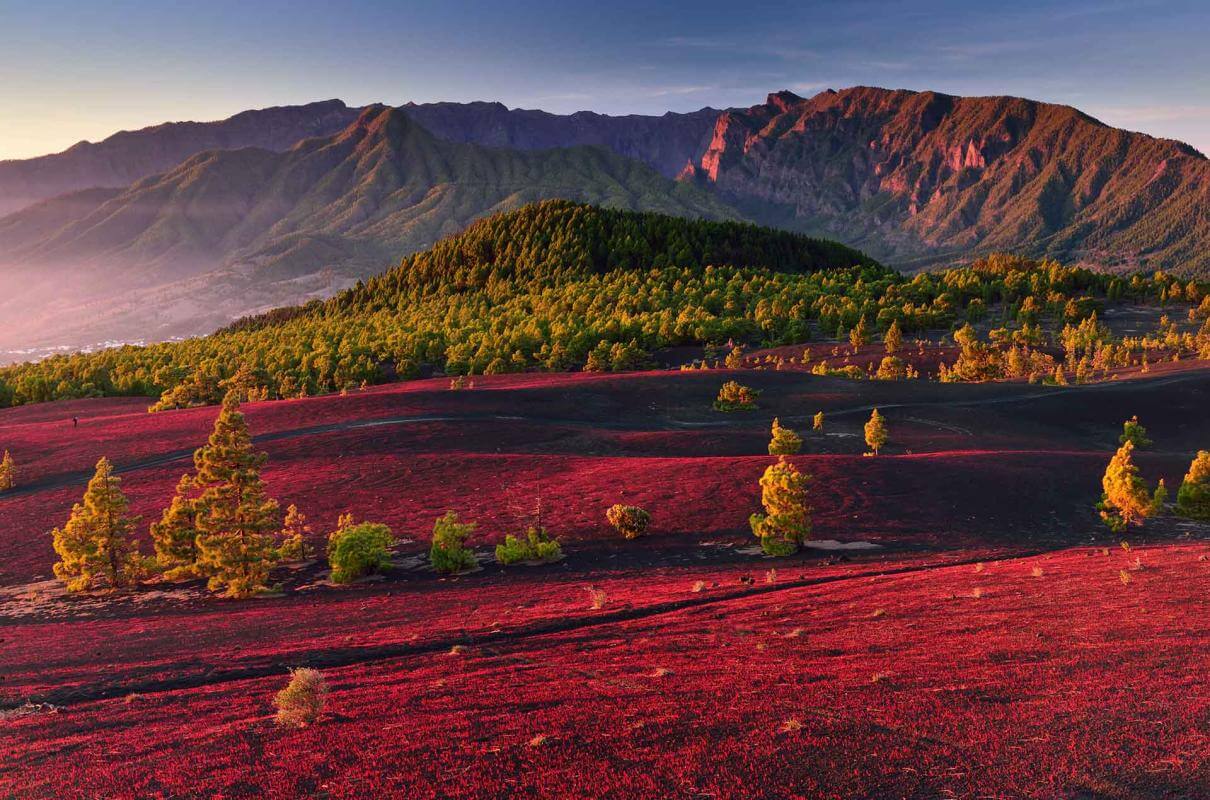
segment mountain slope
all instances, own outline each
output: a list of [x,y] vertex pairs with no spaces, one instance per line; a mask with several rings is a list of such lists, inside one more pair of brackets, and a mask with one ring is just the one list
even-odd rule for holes
[[114,195],[95,190],[57,198],[0,220],[0,313],[17,322],[3,331],[1,343],[31,343],[51,329],[58,339],[157,338],[202,332],[257,309],[323,296],[381,270],[385,264],[459,230],[478,217],[544,198],[559,197],[604,205],[715,219],[736,218],[735,212],[700,189],[665,178],[643,164],[591,147],[521,152],[446,141],[434,137],[398,109],[371,107],[337,136],[305,140],[285,154],[256,149],[208,152],[192,157],[168,173],[145,179]]
[[119,132],[98,143],[82,142],[60,153],[31,159],[0,161],[0,217],[54,196],[93,187],[124,187],[147,176],[171,169],[190,156],[206,150],[257,147],[272,150],[287,150],[303,138],[332,135],[357,119],[360,109],[348,108],[338,99],[297,106],[288,106],[246,111],[217,122],[189,122],[167,123],[135,131]]
[[895,264],[922,265],[998,248],[1082,260],[1102,266],[1159,267],[1204,275],[1210,272],[1210,162],[1188,145],[1112,128],[1072,108],[1009,97],[965,97],[859,87],[803,99],[786,91],[771,95],[765,104],[720,114],[707,152],[681,175],[713,187],[763,221],[838,238]]

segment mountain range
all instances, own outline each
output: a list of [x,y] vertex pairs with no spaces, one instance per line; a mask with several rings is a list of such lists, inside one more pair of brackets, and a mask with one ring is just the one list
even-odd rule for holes
[[103,339],[152,340],[205,332],[243,315],[332,294],[486,215],[546,197],[696,217],[752,221],[839,240],[894,266],[913,269],[958,261],[989,250],[1010,250],[1114,269],[1161,268],[1186,274],[1210,275],[1210,161],[1188,145],[1112,128],[1072,108],[1009,97],[969,97],[859,87],[804,98],[782,91],[749,108],[647,116],[559,115],[484,102],[350,108],[339,100],[252,111],[215,123],[173,123],[117,135],[43,158],[0,163],[0,229],[0,349],[46,344],[82,344]]

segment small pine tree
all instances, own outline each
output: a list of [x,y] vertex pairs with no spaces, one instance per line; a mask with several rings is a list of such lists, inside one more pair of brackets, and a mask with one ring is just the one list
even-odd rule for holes
[[196,516],[198,507],[191,496],[192,483],[189,475],[183,475],[178,484],[175,495],[169,506],[162,513],[160,520],[149,526],[154,549],[156,565],[166,578],[175,579],[195,577],[198,557]]
[[894,355],[899,351],[902,346],[902,333],[899,325],[898,320],[894,320],[884,336],[884,343],[886,351],[888,355]]
[[801,438],[795,431],[781,426],[778,419],[774,418],[771,431],[771,440],[768,446],[769,455],[793,455],[799,452],[803,443]]
[[609,524],[613,527],[627,539],[634,539],[644,534],[649,526],[651,519],[650,513],[640,507],[620,504],[615,504],[606,510],[606,518]]
[[823,411],[818,411],[813,418],[813,431],[822,431],[824,428],[824,421],[825,419]]
[[1195,457],[1177,493],[1177,512],[1183,516],[1197,520],[1210,521],[1210,451],[1201,450]]
[[864,345],[868,342],[868,329],[864,318],[862,316],[849,334],[849,340],[852,347],[856,349]]
[[1169,499],[1169,493],[1164,479],[1160,478],[1152,497],[1152,514],[1158,515],[1163,512]]
[[267,457],[253,450],[250,434],[236,396],[228,393],[207,444],[194,455],[196,474],[191,483],[201,492],[196,498],[198,563],[201,573],[207,575],[211,591],[225,590],[227,597],[246,597],[265,589],[269,571],[276,562],[275,534],[280,530],[278,503],[266,494],[259,472]]
[[864,426],[865,442],[875,456],[879,454],[880,450],[886,444],[888,436],[884,418],[876,407],[872,413],[870,418]]
[[311,555],[311,548],[307,541],[311,531],[305,515],[299,511],[296,505],[291,504],[288,508],[280,535],[280,543],[278,547],[278,556],[281,561],[306,561]]
[[728,381],[723,384],[713,405],[716,411],[731,412],[751,410],[756,409],[755,399],[759,396],[760,391],[733,381]]
[[327,555],[331,570],[331,580],[336,583],[350,583],[359,578],[382,571],[390,564],[390,549],[395,543],[396,539],[390,528],[382,524],[367,522],[338,529],[329,536]]
[[277,709],[276,721],[281,727],[301,728],[318,720],[325,706],[329,691],[324,677],[318,670],[309,668],[292,669],[289,684],[275,695],[274,704]]
[[0,458],[0,492],[11,490],[16,487],[16,479],[17,473],[15,465],[9,451],[5,449],[2,460]]
[[465,545],[465,541],[477,527],[477,523],[460,523],[456,512],[450,511],[436,520],[434,525],[430,555],[431,562],[435,570],[442,573],[455,573],[471,568],[477,563],[473,553]]
[[142,571],[142,559],[133,534],[137,519],[128,515],[128,502],[120,489],[120,479],[113,475],[112,464],[103,456],[97,463],[94,475],[85,492],[82,503],[76,504],[66,525],[52,531],[54,549],[61,560],[53,565],[54,575],[65,583],[69,592],[90,590],[100,581],[114,589],[131,587],[139,578]]
[[1134,442],[1126,441],[1117,451],[1108,465],[1102,481],[1103,493],[1101,501],[1097,507],[1104,523],[1116,533],[1131,524],[1141,526],[1144,520],[1153,513],[1153,496],[1139,476],[1137,466],[1133,463]]
[[724,363],[727,369],[738,369],[743,366],[744,356],[743,348],[735,345],[726,357]]
[[1129,441],[1133,443],[1136,448],[1143,448],[1151,445],[1152,441],[1148,438],[1146,429],[1140,424],[1137,415],[1123,423],[1123,432],[1119,438],[1119,444],[1124,444]]
[[766,554],[779,556],[792,554],[798,550],[811,531],[810,508],[807,503],[807,487],[811,477],[801,472],[782,456],[778,462],[768,467],[760,480],[761,500],[765,513],[751,515],[750,524],[754,535],[760,539],[762,549]]

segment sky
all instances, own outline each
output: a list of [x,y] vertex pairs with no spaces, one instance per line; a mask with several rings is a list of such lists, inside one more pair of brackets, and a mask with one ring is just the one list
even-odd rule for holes
[[1114,126],[1180,139],[1210,154],[1210,0],[1070,0],[1066,2],[951,0],[843,0],[835,2],[564,0],[389,2],[366,0],[198,0],[0,0],[0,159],[31,157],[163,121],[219,119],[249,108],[340,98],[349,104],[497,100],[509,105],[564,113],[584,109],[615,114],[751,105],[785,87],[806,97],[825,89],[859,85],[932,90],[965,95],[1007,94],[1070,104]]

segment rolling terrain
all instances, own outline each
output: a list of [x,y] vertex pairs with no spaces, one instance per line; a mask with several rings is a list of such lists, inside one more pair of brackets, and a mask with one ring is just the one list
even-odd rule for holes
[[[403,538],[387,577],[344,588],[325,586],[322,564],[280,569],[281,596],[245,601],[213,600],[198,583],[160,584],[132,595],[68,597],[46,577],[53,557],[45,530],[65,517],[99,454],[115,461],[135,512],[154,520],[214,419],[215,408],[147,414],[138,399],[81,400],[0,410],[5,442],[22,463],[21,486],[0,498],[0,659],[4,664],[0,796],[49,797],[203,794],[460,797],[571,794],[638,797],[726,796],[1193,797],[1208,777],[1207,696],[1195,678],[1210,664],[1205,617],[1191,600],[1210,579],[1208,529],[1167,517],[1128,534],[1130,553],[1100,526],[1092,506],[1123,419],[1138,413],[1155,441],[1138,458],[1145,477],[1177,483],[1195,447],[1210,440],[1210,374],[1204,361],[1183,361],[1158,372],[1085,387],[852,381],[780,370],[481,376],[460,391],[438,378],[315,398],[246,404],[249,425],[270,458],[264,476],[271,494],[310,515],[317,543],[343,511],[386,522]],[[748,527],[773,415],[804,433],[806,445],[793,462],[810,474],[815,546],[784,560],[761,558]],[[299,732],[274,728],[269,703],[290,665],[320,666],[334,687],[325,718]],[[445,579],[430,573],[425,557],[432,520],[450,507],[481,524],[470,544],[485,562],[482,571]],[[486,556],[492,545],[531,522],[540,496],[543,523],[563,539],[565,560],[541,567],[499,568]],[[655,517],[649,536],[626,542],[604,525],[603,509],[617,501],[642,505]],[[763,390],[758,410],[729,416],[709,410],[718,385],[732,377]],[[886,414],[892,438],[883,456],[862,457],[861,425],[874,405]],[[808,432],[817,410],[827,415],[823,433]],[[592,609],[590,587],[606,599]]]

